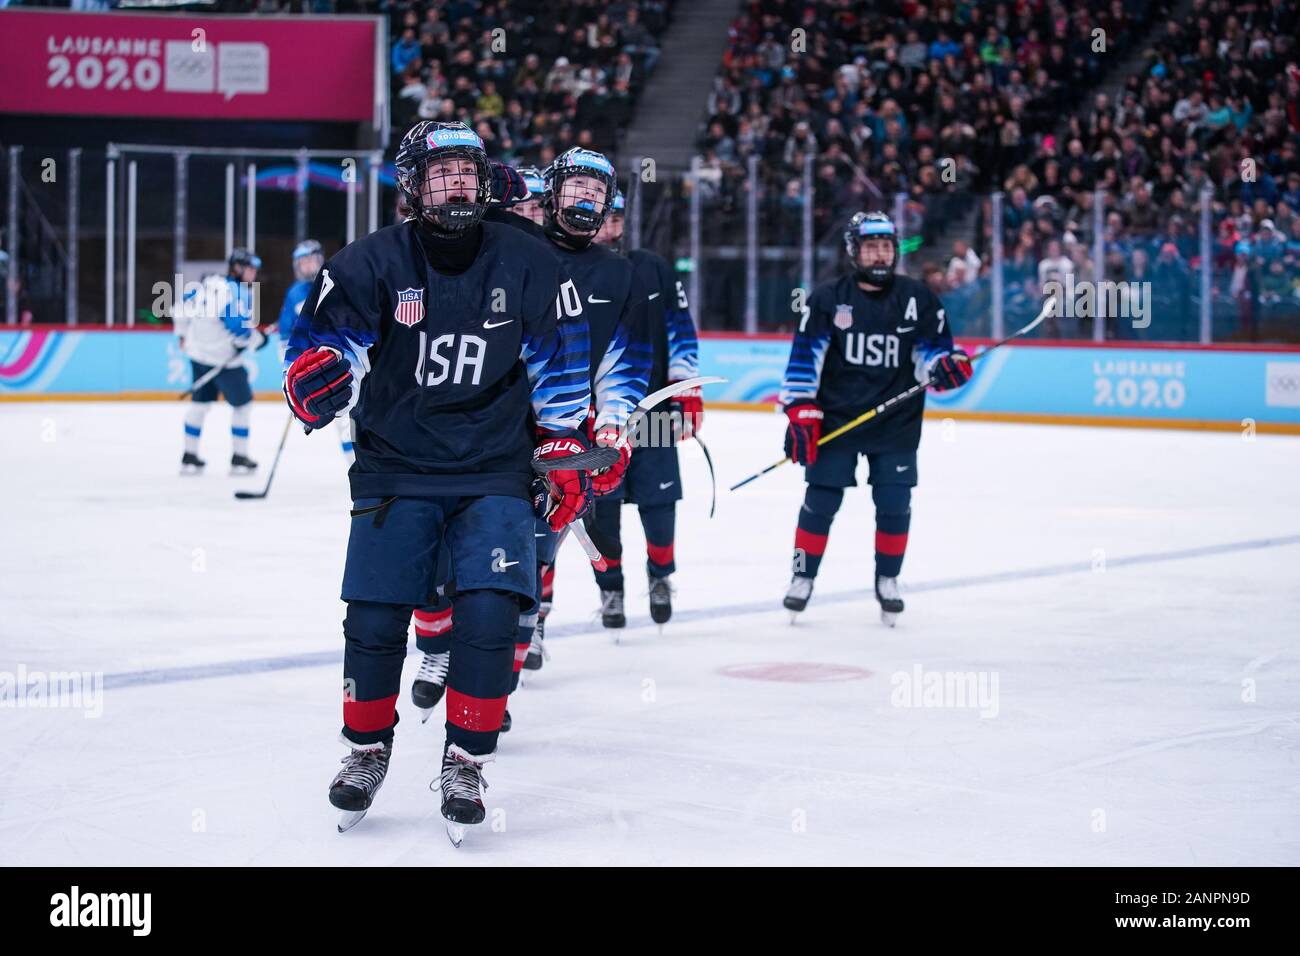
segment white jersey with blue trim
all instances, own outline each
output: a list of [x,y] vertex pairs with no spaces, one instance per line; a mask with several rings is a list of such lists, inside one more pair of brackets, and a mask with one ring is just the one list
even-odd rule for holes
[[184,353],[194,361],[207,365],[234,366],[242,361],[240,350],[249,345],[256,327],[254,292],[252,283],[241,283],[232,277],[213,274],[203,278],[198,287],[186,294],[174,319],[176,335],[184,340]]

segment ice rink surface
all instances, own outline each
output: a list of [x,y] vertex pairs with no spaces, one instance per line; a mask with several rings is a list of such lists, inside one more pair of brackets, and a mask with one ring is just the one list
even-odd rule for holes
[[[341,573],[350,502],[335,432],[291,435],[270,499],[237,502],[231,492],[263,481],[228,477],[228,409],[213,410],[202,439],[209,475],[178,478],[182,409],[178,403],[0,404],[4,545],[0,550],[0,676],[59,671],[103,673],[103,698],[50,709],[15,693],[0,711],[0,864],[865,864],[1300,865],[1300,438],[941,422],[926,424],[903,587],[909,606],[894,631],[882,626],[870,590],[873,517],[865,488],[847,494],[810,608],[793,627],[781,606],[803,476],[789,466],[732,495],[724,487],[779,457],[783,419],[765,414],[710,412],[703,432],[719,469],[718,515],[709,521],[704,460],[693,446],[681,451],[687,500],[679,506],[675,618],[661,634],[647,620],[640,523],[624,513],[630,625],[617,646],[598,628],[596,586],[572,542],[560,557],[548,662],[509,703],[515,723],[487,772],[489,819],[455,851],[444,837],[432,781],[443,737],[441,708],[422,726],[407,696],[419,657],[407,658],[392,769],[367,819],[343,836],[325,794],[340,759]],[[252,454],[268,466],[286,413],[276,403],[257,404]],[[985,692],[975,701],[956,693],[969,678]]]

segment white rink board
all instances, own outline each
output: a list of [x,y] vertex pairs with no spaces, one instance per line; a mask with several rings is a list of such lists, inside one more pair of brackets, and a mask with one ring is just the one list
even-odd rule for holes
[[[231,491],[262,482],[228,478],[228,410],[209,415],[202,446],[212,474],[179,479],[182,407],[165,403],[0,405],[1,484],[8,507],[0,556],[0,674],[71,669],[107,674],[101,717],[74,709],[0,708],[0,864],[544,864],[745,863],[1197,865],[1299,865],[1300,627],[1300,440],[1285,437],[958,423],[950,434],[927,422],[904,581],[908,607],[895,631],[881,627],[869,589],[873,516],[865,489],[848,493],[811,607],[794,628],[780,606],[802,486],[799,470],[787,467],[732,495],[724,487],[780,456],[782,418],[754,413],[709,413],[703,434],[720,469],[718,516],[709,522],[703,458],[689,445],[681,453],[688,498],[679,508],[677,619],[663,633],[633,625],[616,647],[592,625],[597,592],[577,548],[567,544],[559,568],[550,662],[510,701],[515,723],[488,772],[490,821],[456,851],[447,843],[430,790],[442,736],[441,715],[422,727],[406,698],[418,658],[408,657],[392,771],[368,818],[341,837],[325,792],[340,758],[341,603],[337,599],[349,505],[335,432],[292,436],[269,500],[234,501]],[[895,707],[895,675],[970,672],[997,679],[996,709]],[[727,676],[725,667],[815,663],[870,672],[853,680],[779,681]],[[632,624],[646,621],[640,526],[630,510],[623,516]],[[253,454],[268,466],[285,412],[261,402],[254,413]],[[817,676],[812,667],[766,667],[767,676]]]

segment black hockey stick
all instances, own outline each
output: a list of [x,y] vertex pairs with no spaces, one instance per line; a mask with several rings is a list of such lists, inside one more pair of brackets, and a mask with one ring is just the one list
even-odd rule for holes
[[[934,382],[930,381],[918,383],[820,438],[817,443],[819,447],[886,411],[890,408],[921,393]],[[971,357],[972,363],[982,358],[998,348],[1026,334],[1040,324],[1055,309],[1056,301],[1055,296],[1049,296],[1037,316],[1025,326]],[[785,457],[730,487],[729,491],[734,491],[764,475],[791,461],[790,457]]]
[[677,393],[699,386],[728,381],[721,377],[698,377],[673,383],[647,395],[637,405],[612,445],[594,447],[584,452],[563,458],[533,463],[534,470],[544,474],[557,469],[568,469],[593,471],[609,467],[616,463],[620,455],[618,448],[632,436],[643,419],[655,405]]
[[235,498],[240,500],[263,499],[268,496],[277,466],[285,446],[290,427],[295,418],[291,413],[285,423],[276,453],[273,459],[265,486],[260,492],[244,490],[238,490],[234,492]]
[[610,467],[619,460],[620,453],[615,446],[598,446],[580,453],[556,459],[532,461],[533,470],[539,474],[547,474],[556,470],[574,470],[593,471]]
[[711,503],[710,507],[709,518],[714,516],[716,505],[716,489],[717,485],[715,472],[711,456],[707,448],[696,433],[692,436],[701,450],[705,458],[709,470],[711,486]]
[[[228,369],[235,368],[231,363],[236,361],[248,348],[248,344],[236,347],[234,352],[224,363],[213,367],[196,381],[185,391],[177,397],[182,400],[189,397],[196,392],[223,371]],[[269,341],[269,336],[259,328],[254,330],[261,336],[261,342],[255,347],[255,351],[260,351]]]

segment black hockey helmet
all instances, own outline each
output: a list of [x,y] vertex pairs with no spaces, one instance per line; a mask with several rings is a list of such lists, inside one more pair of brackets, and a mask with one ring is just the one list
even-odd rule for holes
[[[568,242],[593,237],[603,223],[613,203],[617,190],[616,174],[612,163],[601,153],[575,146],[557,157],[544,172],[545,191],[542,198],[544,214],[544,227],[548,232]],[[563,183],[574,176],[591,176],[604,185],[604,196],[593,200],[582,199],[563,206]],[[561,223],[578,236],[560,229]]]
[[[485,149],[479,136],[463,123],[420,121],[404,135],[395,159],[398,188],[410,214],[436,232],[445,235],[457,235],[471,228],[482,219],[490,199],[491,174]],[[456,192],[457,174],[440,173],[430,177],[429,170],[434,163],[465,158],[473,163],[477,177],[477,186],[470,191]]]
[[[882,287],[892,281],[899,258],[899,245],[896,228],[888,216],[879,212],[858,212],[852,217],[844,234],[845,247],[857,279]],[[886,239],[891,242],[893,251],[889,265],[875,265],[865,268],[859,265],[859,252],[862,242],[874,239]]]
[[228,273],[233,274],[236,268],[249,267],[259,270],[262,268],[262,261],[259,256],[249,250],[242,248],[236,248],[231,251],[228,261]]

